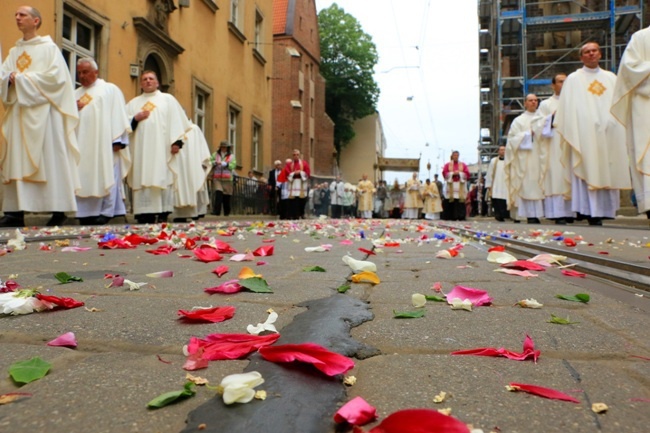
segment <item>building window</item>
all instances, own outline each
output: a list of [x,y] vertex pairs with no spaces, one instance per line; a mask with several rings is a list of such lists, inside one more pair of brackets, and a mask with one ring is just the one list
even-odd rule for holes
[[240,143],[240,114],[241,110],[237,107],[231,104],[228,109],[228,140],[234,148],[234,152],[236,157],[238,166],[241,166],[242,158],[242,153]]
[[212,141],[212,89],[208,86],[195,78],[193,78],[193,101],[192,120],[202,131],[209,145],[211,145]]
[[262,126],[260,122],[254,120],[253,123],[251,145],[251,167],[253,171],[261,172],[263,167],[262,154]]
[[255,26],[254,43],[254,47],[261,55],[263,51],[262,47],[263,29],[263,18],[259,10],[256,10]]
[[231,7],[230,22],[232,22],[236,27],[241,28],[240,23],[240,18],[241,10],[243,7],[243,0],[230,0]]
[[85,57],[92,57],[99,65],[99,60],[97,57],[97,40],[102,28],[88,19],[76,14],[74,14],[65,9],[63,14],[62,37],[62,53],[68,65],[72,77],[75,77],[75,82],[79,85],[76,79],[76,64],[78,59]]

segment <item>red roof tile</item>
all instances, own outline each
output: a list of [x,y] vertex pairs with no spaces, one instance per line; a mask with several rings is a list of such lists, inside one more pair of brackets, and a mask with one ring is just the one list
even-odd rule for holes
[[289,0],[273,0],[273,35],[281,34],[285,34],[286,30]]

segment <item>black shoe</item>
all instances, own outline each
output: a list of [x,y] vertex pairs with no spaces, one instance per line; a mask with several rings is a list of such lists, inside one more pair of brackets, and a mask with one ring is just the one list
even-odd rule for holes
[[173,221],[175,223],[187,223],[187,218],[174,218]]
[[520,224],[520,221],[516,219],[514,219],[513,222],[514,223],[518,224],[519,222]]
[[565,225],[567,224],[567,220],[564,218],[559,218],[555,219],[555,224],[558,225]]
[[1,218],[0,219],[0,227],[6,227],[4,228],[13,227],[25,227],[24,221],[24,217],[20,216],[21,217],[6,214]]
[[155,224],[156,222],[156,214],[138,214],[134,216],[138,224]]
[[495,220],[499,222],[503,222],[505,221],[504,218],[498,217],[494,218],[497,219]]
[[99,215],[99,216],[95,218],[94,224],[97,225],[105,225],[109,223],[112,218],[104,215]]
[[527,218],[527,223],[530,224],[541,224],[540,220],[537,218]]
[[79,225],[83,226],[94,225],[96,220],[96,217],[80,217],[82,218],[78,218],[79,224]]
[[575,220],[575,218],[571,217],[566,217],[565,220],[567,224],[573,224]]
[[64,225],[67,220],[65,213],[61,212],[53,212],[51,217],[46,224],[46,226],[51,227]]
[[588,223],[591,226],[602,226],[602,218],[595,218],[589,217],[588,219],[587,217]]

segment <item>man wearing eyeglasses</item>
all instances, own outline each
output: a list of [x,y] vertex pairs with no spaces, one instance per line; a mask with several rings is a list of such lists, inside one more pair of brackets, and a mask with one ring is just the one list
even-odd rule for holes
[[512,122],[508,134],[505,156],[505,178],[508,189],[508,202],[515,221],[520,217],[527,218],[528,224],[539,224],[544,212],[543,205],[544,193],[541,185],[540,166],[540,148],[532,129],[532,124],[538,105],[538,99],[536,95],[530,94],[525,97],[524,105],[525,111]]

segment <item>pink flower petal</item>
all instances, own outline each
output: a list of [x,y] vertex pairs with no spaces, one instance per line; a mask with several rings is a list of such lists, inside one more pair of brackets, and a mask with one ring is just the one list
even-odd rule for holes
[[462,286],[455,286],[446,296],[447,301],[451,306],[453,299],[460,299],[461,301],[467,299],[475,306],[490,305],[493,299],[489,296],[488,292],[480,289],[471,288]]
[[92,249],[89,247],[78,247],[74,246],[72,247],[65,247],[61,249],[61,252],[82,252],[87,251]]
[[509,383],[510,386],[522,391],[546,398],[572,402],[576,403],[580,403],[580,401],[573,397],[556,390],[539,386],[527,384],[515,383]]
[[178,310],[178,314],[183,319],[188,321],[216,323],[225,321],[233,317],[235,313],[235,307],[229,306],[222,307],[216,306],[218,307],[196,309],[191,311],[185,310]]
[[219,293],[230,294],[239,292],[244,288],[239,284],[237,279],[233,279],[225,282],[217,287],[207,288],[203,291],[210,294]]
[[470,432],[469,428],[462,422],[450,416],[441,413],[435,410],[425,409],[409,409],[396,412],[385,418],[380,424],[367,433],[466,433]]
[[540,354],[540,350],[535,350],[533,341],[527,334],[523,346],[523,351],[520,353],[508,350],[504,348],[481,348],[457,351],[450,353],[453,355],[469,355],[480,356],[501,357],[505,357],[512,360],[523,361],[531,358],[535,363]]
[[301,344],[288,344],[261,348],[259,352],[262,357],[268,361],[275,362],[286,362],[299,361],[309,363],[324,373],[329,376],[345,373],[354,367],[354,362],[349,358],[334,352],[332,352],[319,345],[312,343],[305,343]]
[[191,337],[188,346],[188,353],[191,355],[203,349],[202,359],[214,360],[239,359],[262,347],[275,343],[281,335],[277,333],[262,336],[247,334],[211,334],[202,339],[195,337]]
[[346,422],[353,425],[363,426],[377,418],[376,408],[367,403],[363,398],[358,396],[348,402],[338,410],[334,416],[334,421],[337,423],[341,423]]
[[59,346],[68,347],[72,348],[77,347],[77,341],[74,332],[67,332],[52,340],[47,343],[48,346]]
[[229,267],[224,265],[220,265],[222,266],[219,266],[212,271],[212,273],[215,273],[219,278],[221,277],[229,271]]
[[194,353],[193,353],[188,356],[182,368],[186,370],[192,371],[209,367],[209,360],[203,358],[203,352],[205,351],[201,348]]
[[572,277],[576,277],[585,278],[586,276],[586,274],[581,272],[569,269],[562,269],[561,272],[563,275]]
[[348,246],[353,244],[353,241],[352,241],[348,239],[344,240],[343,240],[339,242],[340,245],[344,245]]
[[250,253],[240,254],[236,254],[232,256],[229,260],[230,261],[240,262],[245,261],[251,261],[255,260],[255,258],[253,254],[249,252]]

